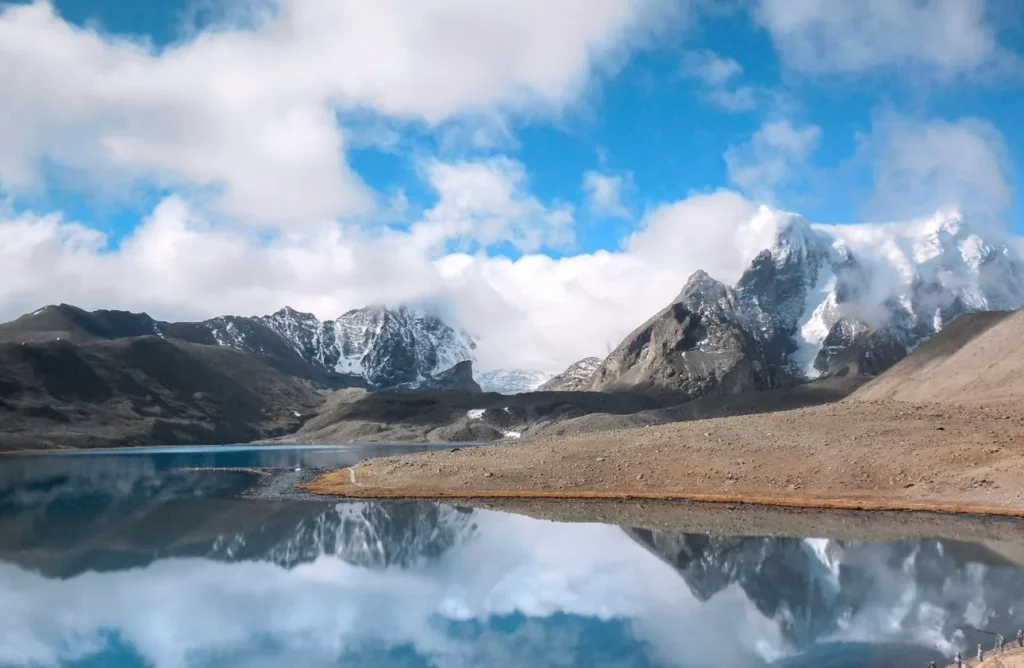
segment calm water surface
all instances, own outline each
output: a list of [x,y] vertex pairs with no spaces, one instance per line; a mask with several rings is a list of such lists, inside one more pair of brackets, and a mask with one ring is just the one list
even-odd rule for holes
[[243,467],[269,468],[288,484],[296,468],[337,466],[409,446],[357,446],[342,448],[193,448],[0,458],[0,666],[152,667],[289,666],[459,667],[480,666],[681,667],[766,666],[809,667],[924,666],[999,632],[1009,637],[1024,623],[1024,569],[983,546],[939,540],[851,543],[822,538],[733,537],[655,531],[597,524],[565,524],[423,502],[333,502],[244,498],[259,477]]

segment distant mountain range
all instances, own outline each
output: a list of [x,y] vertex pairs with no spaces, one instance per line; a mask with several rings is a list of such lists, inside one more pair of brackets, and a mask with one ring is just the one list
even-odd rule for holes
[[694,395],[779,387],[826,375],[877,374],[889,367],[957,317],[969,312],[1018,309],[1024,306],[1024,264],[1012,247],[974,231],[959,212],[941,212],[927,220],[907,224],[822,226],[809,224],[803,217],[762,207],[753,225],[775,230],[773,245],[758,254],[734,286],[727,286],[700,270],[691,276],[676,300],[625,338],[579,389],[600,390],[620,387],[683,390]]
[[[532,392],[607,391],[672,395],[676,403],[703,396],[789,387],[821,376],[878,375],[963,313],[1024,308],[1024,264],[1011,246],[974,229],[956,212],[941,212],[926,220],[900,225],[812,225],[800,216],[762,207],[751,226],[773,232],[773,242],[754,258],[734,285],[726,285],[702,271],[695,272],[668,306],[633,331],[605,358],[586,357],[553,378],[537,370],[490,370],[474,375],[475,343],[467,333],[426,310],[408,307],[368,306],[325,321],[287,307],[267,316],[223,316],[199,322],[164,322],[143,313],[108,310],[88,311],[66,304],[47,306],[0,327],[0,447],[29,447],[32,443],[77,444],[231,442],[295,434],[324,402],[322,391],[349,388],[392,391],[458,390],[467,393],[494,392],[508,395]],[[350,394],[339,414],[358,414],[366,427],[384,435],[396,422],[394,402],[404,403],[402,423],[416,433],[434,433],[433,413],[410,398],[365,402]],[[585,415],[597,404],[580,401],[564,404],[564,414]],[[494,424],[487,433],[518,432],[529,425]],[[449,432],[477,434],[483,428],[475,423]],[[320,417],[316,433],[337,432]],[[628,405],[648,406],[650,401],[626,399]]]
[[[379,305],[349,311],[335,320],[319,321],[315,316],[286,307],[269,316],[223,316],[199,322],[167,322],[155,320],[145,313],[105,310],[91,312],[66,304],[43,307],[10,323],[0,324],[0,341],[34,341],[63,339],[75,343],[149,336],[233,349],[252,355],[285,374],[313,380],[335,387],[366,386],[381,388],[428,389],[449,381],[455,366],[471,361],[475,343],[465,334],[424,311],[406,307],[391,309]],[[479,391],[469,374],[461,389]]]

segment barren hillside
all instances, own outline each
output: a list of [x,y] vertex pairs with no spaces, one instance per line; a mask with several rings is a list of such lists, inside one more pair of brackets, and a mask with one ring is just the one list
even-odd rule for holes
[[854,393],[850,399],[871,400],[891,399],[915,402],[984,402],[996,400],[1011,400],[1024,397],[1024,310],[978,313],[961,316],[899,363]]

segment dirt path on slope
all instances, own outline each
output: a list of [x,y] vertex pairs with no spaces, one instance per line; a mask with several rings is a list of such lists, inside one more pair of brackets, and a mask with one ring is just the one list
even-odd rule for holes
[[367,461],[349,470],[328,473],[303,487],[318,494],[373,497],[533,499],[586,498],[609,499],[686,499],[726,503],[752,503],[790,507],[878,510],[912,510],[1024,516],[1024,405],[1019,402],[967,405],[845,400],[836,404],[767,414],[738,416],[526,441],[509,445],[451,450]]

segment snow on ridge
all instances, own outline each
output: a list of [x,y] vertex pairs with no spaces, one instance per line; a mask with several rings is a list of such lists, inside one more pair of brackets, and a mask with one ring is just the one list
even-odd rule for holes
[[361,376],[373,384],[416,386],[428,378],[448,370],[461,362],[473,359],[472,354],[475,344],[469,336],[422,309],[404,306],[393,309],[380,305],[372,305],[361,309],[353,309],[333,320],[321,321],[313,315],[286,307],[271,315],[262,317],[261,321],[285,340],[293,350],[309,362],[338,373]]
[[[817,376],[813,363],[830,329],[844,317],[875,327],[887,327],[907,348],[913,348],[962,312],[1024,308],[1024,263],[1015,250],[996,235],[987,237],[955,209],[943,209],[928,217],[892,223],[830,224],[809,223],[799,215],[762,206],[748,225],[754,237],[765,239],[770,232],[773,242],[760,253],[767,253],[776,267],[803,272],[806,294],[796,301],[803,307],[795,315],[793,338],[796,349],[788,359],[808,377]],[[789,312],[760,314],[757,321],[763,329]]]

